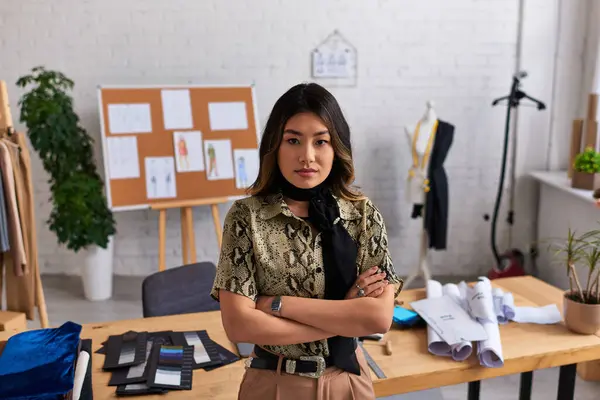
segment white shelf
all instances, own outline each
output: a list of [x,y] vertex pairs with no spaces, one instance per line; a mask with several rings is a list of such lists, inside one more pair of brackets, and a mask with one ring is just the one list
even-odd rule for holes
[[567,170],[561,171],[535,171],[530,173],[529,175],[540,182],[548,185],[563,191],[588,202],[594,204],[595,200],[593,197],[593,191],[577,189],[571,187],[571,181],[568,177]]

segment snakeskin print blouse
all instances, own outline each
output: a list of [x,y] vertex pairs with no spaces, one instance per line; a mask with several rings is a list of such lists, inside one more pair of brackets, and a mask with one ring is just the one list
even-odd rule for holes
[[[260,296],[293,296],[324,299],[325,281],[320,234],[315,235],[307,222],[293,214],[280,194],[264,197],[255,196],[235,201],[226,216],[224,224],[222,247],[211,295],[215,300],[219,301],[219,288],[248,297],[254,301]],[[341,215],[335,223],[341,223],[358,244],[357,275],[374,266],[378,266],[386,273],[389,284],[394,284],[396,297],[401,290],[403,282],[396,275],[388,249],[387,233],[381,213],[369,199],[355,202],[336,197]],[[315,342],[282,346],[264,346],[267,350],[292,358],[308,355],[329,356],[327,339]]]

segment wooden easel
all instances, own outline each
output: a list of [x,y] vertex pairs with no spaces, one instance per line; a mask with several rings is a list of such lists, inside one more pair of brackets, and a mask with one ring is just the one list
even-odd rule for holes
[[150,209],[159,211],[159,271],[164,271],[166,268],[166,241],[167,209],[180,209],[181,238],[182,242],[182,260],[183,264],[196,263],[197,261],[193,215],[193,207],[210,205],[219,249],[221,248],[222,242],[222,231],[219,214],[218,205],[231,201],[230,197],[222,197],[218,198],[210,198],[199,200],[194,200],[171,202],[155,203],[150,206]]
[[[8,93],[5,81],[0,80],[0,131],[2,135],[14,132],[12,116],[10,109],[8,98]],[[40,324],[42,328],[48,328],[49,326],[47,310],[39,268],[30,272],[35,274],[34,278],[35,282],[35,297],[40,320]]]

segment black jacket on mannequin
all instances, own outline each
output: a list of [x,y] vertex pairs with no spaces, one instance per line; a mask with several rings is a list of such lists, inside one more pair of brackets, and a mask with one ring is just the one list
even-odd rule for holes
[[[430,190],[426,193],[425,204],[425,212],[424,227],[428,233],[429,241],[428,247],[438,250],[446,249],[448,224],[449,195],[448,188],[448,179],[443,165],[453,141],[454,130],[454,126],[442,120],[438,120],[438,125],[428,167],[428,177]],[[413,209],[412,218],[419,218],[422,214],[423,204],[414,204]]]

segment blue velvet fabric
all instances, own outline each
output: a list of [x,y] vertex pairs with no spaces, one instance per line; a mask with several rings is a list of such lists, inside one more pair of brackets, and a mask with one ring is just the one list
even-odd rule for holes
[[0,357],[0,398],[8,400],[53,400],[60,399],[73,388],[75,363],[80,339],[81,326],[72,322],[68,322],[57,328],[45,329],[23,332],[12,337],[7,341],[6,346]]

